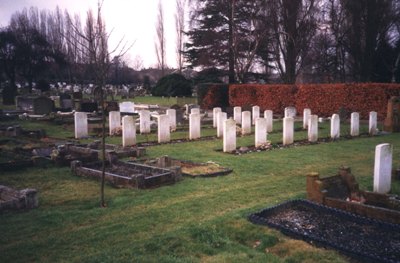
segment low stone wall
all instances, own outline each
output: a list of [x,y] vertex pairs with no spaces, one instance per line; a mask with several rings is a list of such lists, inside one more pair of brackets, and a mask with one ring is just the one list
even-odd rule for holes
[[38,200],[38,194],[36,189],[24,189],[19,191],[6,186],[0,185],[0,213],[4,211],[11,210],[15,210],[30,209],[38,207],[39,203]]

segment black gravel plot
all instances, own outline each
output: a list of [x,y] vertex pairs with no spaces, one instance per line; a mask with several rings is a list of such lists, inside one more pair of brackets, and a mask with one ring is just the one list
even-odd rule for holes
[[268,208],[249,216],[249,220],[254,223],[269,226],[278,229],[285,234],[312,243],[332,248],[363,262],[389,262],[391,263],[400,262],[400,225],[392,224],[359,216],[337,209],[324,206],[305,200],[293,200],[274,207]]

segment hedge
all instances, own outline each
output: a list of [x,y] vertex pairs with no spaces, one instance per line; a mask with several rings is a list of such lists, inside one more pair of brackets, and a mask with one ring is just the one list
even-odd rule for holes
[[202,109],[211,109],[215,107],[227,107],[229,106],[228,95],[228,85],[226,84],[218,84],[207,83],[203,84],[200,84],[197,89],[198,97],[198,102]]
[[298,112],[302,112],[304,108],[310,108],[313,114],[320,116],[326,117],[330,116],[334,113],[346,112],[349,114],[352,112],[359,112],[361,118],[367,119],[370,111],[376,111],[378,114],[378,119],[383,120],[386,115],[388,99],[392,96],[400,96],[400,84],[374,83],[342,83],[338,84],[315,84],[293,85],[271,85],[249,84],[235,84],[229,86],[229,100],[230,106],[240,106],[244,107],[249,106],[258,105],[262,110],[269,109],[279,114],[283,114],[285,106],[295,106]]

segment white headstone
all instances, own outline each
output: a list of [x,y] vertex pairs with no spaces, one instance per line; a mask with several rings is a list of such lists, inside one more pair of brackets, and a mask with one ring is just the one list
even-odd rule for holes
[[266,143],[267,139],[267,120],[264,118],[257,118],[255,122],[255,146],[258,147]]
[[200,108],[192,108],[190,112],[192,114],[200,114]]
[[172,131],[176,131],[176,110],[174,109],[167,109],[166,114],[167,115],[169,116],[170,122],[170,130]]
[[223,136],[223,124],[227,118],[227,113],[223,112],[219,112],[217,115],[217,137],[219,138]]
[[369,114],[369,134],[372,136],[377,134],[377,112],[373,111],[372,110]]
[[294,118],[296,116],[297,112],[295,107],[286,107],[284,111],[285,117],[289,117]]
[[273,131],[273,111],[269,110],[265,110],[264,113],[264,118],[266,119],[267,123],[267,132],[269,133]]
[[307,129],[308,127],[309,119],[311,114],[311,110],[307,108],[306,107],[303,111],[303,129]]
[[233,113],[234,116],[233,117],[234,121],[238,124],[241,124],[242,110],[240,106],[236,106],[235,108],[234,106]]
[[259,119],[260,113],[260,107],[258,106],[253,106],[252,109],[252,124],[256,125],[255,124],[255,122],[258,117]]
[[285,117],[283,120],[283,145],[289,145],[293,143],[294,141],[294,119],[291,117]]
[[352,113],[351,114],[351,120],[350,135],[354,137],[357,136],[359,136],[359,114],[358,112],[354,112]]
[[241,125],[242,129],[242,135],[251,134],[251,112],[249,111],[243,111],[242,114],[242,121]]
[[122,119],[122,141],[123,147],[125,147],[132,146],[136,144],[136,127],[134,122],[134,118],[131,116],[124,116]]
[[119,108],[120,110],[118,111],[125,113],[134,113],[135,110],[134,103],[129,101],[124,101],[126,102],[120,102],[119,104]]
[[391,187],[392,160],[392,155],[393,149],[391,145],[387,143],[383,143],[385,144],[380,144],[376,146],[375,155],[374,178],[374,187],[373,185],[374,192],[385,194],[389,192]]
[[219,107],[215,107],[214,109],[213,107],[213,127],[216,128],[217,128],[218,125],[217,118],[218,113],[222,111],[223,110]]
[[226,152],[231,152],[235,150],[236,150],[236,123],[233,119],[229,118],[230,119],[225,120],[223,126],[223,134],[224,132],[223,139],[223,151]]
[[112,135],[115,130],[121,128],[121,116],[119,111],[110,111],[109,114],[109,134]]
[[87,113],[83,112],[75,112],[74,116],[75,130],[75,137],[76,139],[88,137],[88,124]]
[[318,116],[316,115],[310,115],[308,119],[308,141],[311,142],[317,142],[318,140]]
[[146,134],[151,132],[151,126],[150,115],[150,111],[146,110],[142,110],[139,112],[140,122],[140,133],[142,134]]
[[193,113],[189,115],[189,138],[190,140],[197,139],[201,137],[201,121],[200,114],[198,113]]
[[338,114],[333,114],[331,120],[331,128],[330,135],[332,139],[338,139],[340,136],[340,118]]
[[168,115],[160,115],[156,118],[158,118],[158,141],[159,143],[168,142],[170,141],[170,120]]

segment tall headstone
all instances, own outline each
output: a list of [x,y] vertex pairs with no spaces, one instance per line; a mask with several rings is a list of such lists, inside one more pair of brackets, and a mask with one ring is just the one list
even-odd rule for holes
[[87,113],[83,112],[75,112],[74,116],[75,130],[75,138],[78,139],[88,137],[88,124]]
[[223,112],[219,112],[217,115],[217,137],[219,138],[223,136],[223,124],[227,118],[227,113]]
[[251,112],[249,111],[243,111],[242,114],[242,121],[241,125],[242,129],[242,135],[251,134]]
[[159,143],[168,142],[170,141],[170,120],[168,115],[159,115],[158,118],[158,141]]
[[167,109],[166,113],[169,117],[170,121],[170,130],[172,131],[176,131],[176,110],[174,109]]
[[296,108],[291,106],[290,107],[286,107],[284,111],[285,117],[288,117],[295,118],[295,117],[297,113]]
[[378,193],[385,194],[389,192],[391,187],[392,160],[392,155],[393,149],[391,145],[387,143],[383,143],[385,144],[380,144],[376,146],[375,155],[374,178],[374,183],[373,190]]
[[124,116],[122,119],[122,141],[123,147],[125,147],[132,146],[136,144],[136,127],[134,122],[134,118],[131,116]]
[[200,114],[198,113],[193,113],[189,115],[189,138],[190,140],[197,139],[201,137],[201,121]]
[[233,113],[233,119],[237,124],[241,124],[242,110],[240,106],[236,106],[235,108],[234,106]]
[[377,112],[373,111],[372,110],[369,114],[369,133],[372,137],[373,136],[377,134]]
[[226,152],[231,152],[235,150],[236,150],[236,123],[233,119],[229,118],[230,119],[225,120],[223,126],[223,134],[224,132],[223,139],[223,151]]
[[257,118],[255,122],[255,146],[258,147],[266,143],[267,139],[267,120],[264,118]]
[[141,110],[139,113],[140,132],[142,134],[146,134],[151,132],[150,112],[151,111],[145,110]]
[[258,106],[253,106],[252,109],[252,124],[256,125],[255,124],[255,122],[258,117],[259,119],[260,113],[260,107]]
[[110,111],[109,114],[109,134],[112,135],[115,133],[116,129],[122,128],[121,127],[121,116],[119,111]]
[[283,120],[283,145],[289,145],[293,143],[294,141],[294,119],[291,117],[285,117]]
[[223,110],[219,107],[215,107],[214,109],[213,107],[213,127],[216,128],[217,128],[218,125],[217,118],[218,113],[222,111]]
[[359,136],[359,114],[358,112],[355,112],[351,113],[351,120],[350,135],[354,137]]
[[316,115],[310,115],[308,119],[308,141],[311,142],[317,142],[318,140],[318,116]]
[[273,131],[273,111],[269,110],[265,110],[264,113],[264,118],[266,119],[267,123],[267,132],[269,133]]
[[331,120],[331,126],[330,135],[332,139],[338,139],[340,136],[340,118],[338,114],[333,114]]
[[309,119],[311,115],[311,110],[309,108],[305,108],[303,111],[303,129],[307,129],[308,127]]

